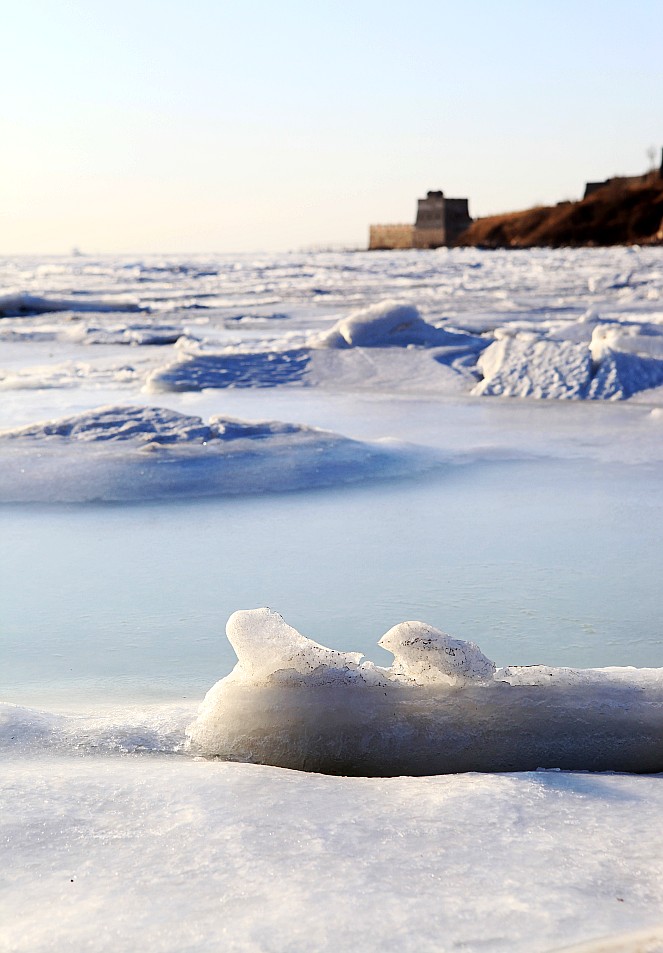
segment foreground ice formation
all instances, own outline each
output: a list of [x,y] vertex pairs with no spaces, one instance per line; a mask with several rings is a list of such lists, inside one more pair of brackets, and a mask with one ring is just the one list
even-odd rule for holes
[[356,441],[331,432],[292,423],[273,421],[245,421],[218,415],[207,421],[161,407],[109,406],[69,417],[0,432],[0,502],[58,502],[123,501],[286,491],[341,484],[364,479],[403,476],[411,469],[414,459],[393,445]]
[[233,613],[225,631],[239,659],[233,672],[210,689],[188,733],[191,750],[206,756],[336,774],[376,776],[444,774],[465,771],[516,771],[550,768],[650,772],[663,771],[663,669],[605,669],[590,670],[554,669],[541,666],[497,669],[474,643],[458,641],[422,622],[406,622],[392,628],[379,642],[395,656],[391,668],[381,668],[356,653],[339,652],[317,644],[290,627],[276,612],[264,608]]

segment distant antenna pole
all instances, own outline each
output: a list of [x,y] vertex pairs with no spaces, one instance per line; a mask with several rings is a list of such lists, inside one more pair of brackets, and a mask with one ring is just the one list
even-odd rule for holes
[[648,163],[647,171],[650,172],[655,170],[655,164],[657,152],[656,147],[652,145],[647,149],[647,153]]

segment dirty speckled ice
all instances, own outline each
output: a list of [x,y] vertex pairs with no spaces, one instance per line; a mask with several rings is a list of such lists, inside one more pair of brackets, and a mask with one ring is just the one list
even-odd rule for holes
[[426,775],[464,771],[533,770],[537,768],[612,770],[647,772],[663,771],[663,670],[556,670],[540,666],[497,668],[474,643],[459,641],[422,622],[403,622],[386,632],[379,644],[394,655],[393,665],[386,669],[363,659],[361,654],[331,650],[299,634],[277,612],[265,608],[234,612],[225,629],[239,659],[233,672],[210,689],[187,735],[193,751],[205,755],[343,775]]

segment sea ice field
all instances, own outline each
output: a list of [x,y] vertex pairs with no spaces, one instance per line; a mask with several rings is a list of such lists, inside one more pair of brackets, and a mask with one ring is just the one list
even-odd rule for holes
[[0,260],[0,478],[2,613],[0,724],[4,888],[0,897],[0,950],[328,951],[659,951],[663,949],[663,261],[660,248],[507,251],[313,252],[235,256],[15,258]]

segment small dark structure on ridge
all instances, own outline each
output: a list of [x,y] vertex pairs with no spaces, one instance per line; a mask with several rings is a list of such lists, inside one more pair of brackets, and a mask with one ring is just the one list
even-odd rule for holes
[[430,249],[453,244],[463,231],[472,223],[466,198],[447,198],[442,191],[428,191],[426,199],[419,199],[415,225],[401,224],[375,225],[370,226],[369,250],[402,249]]

